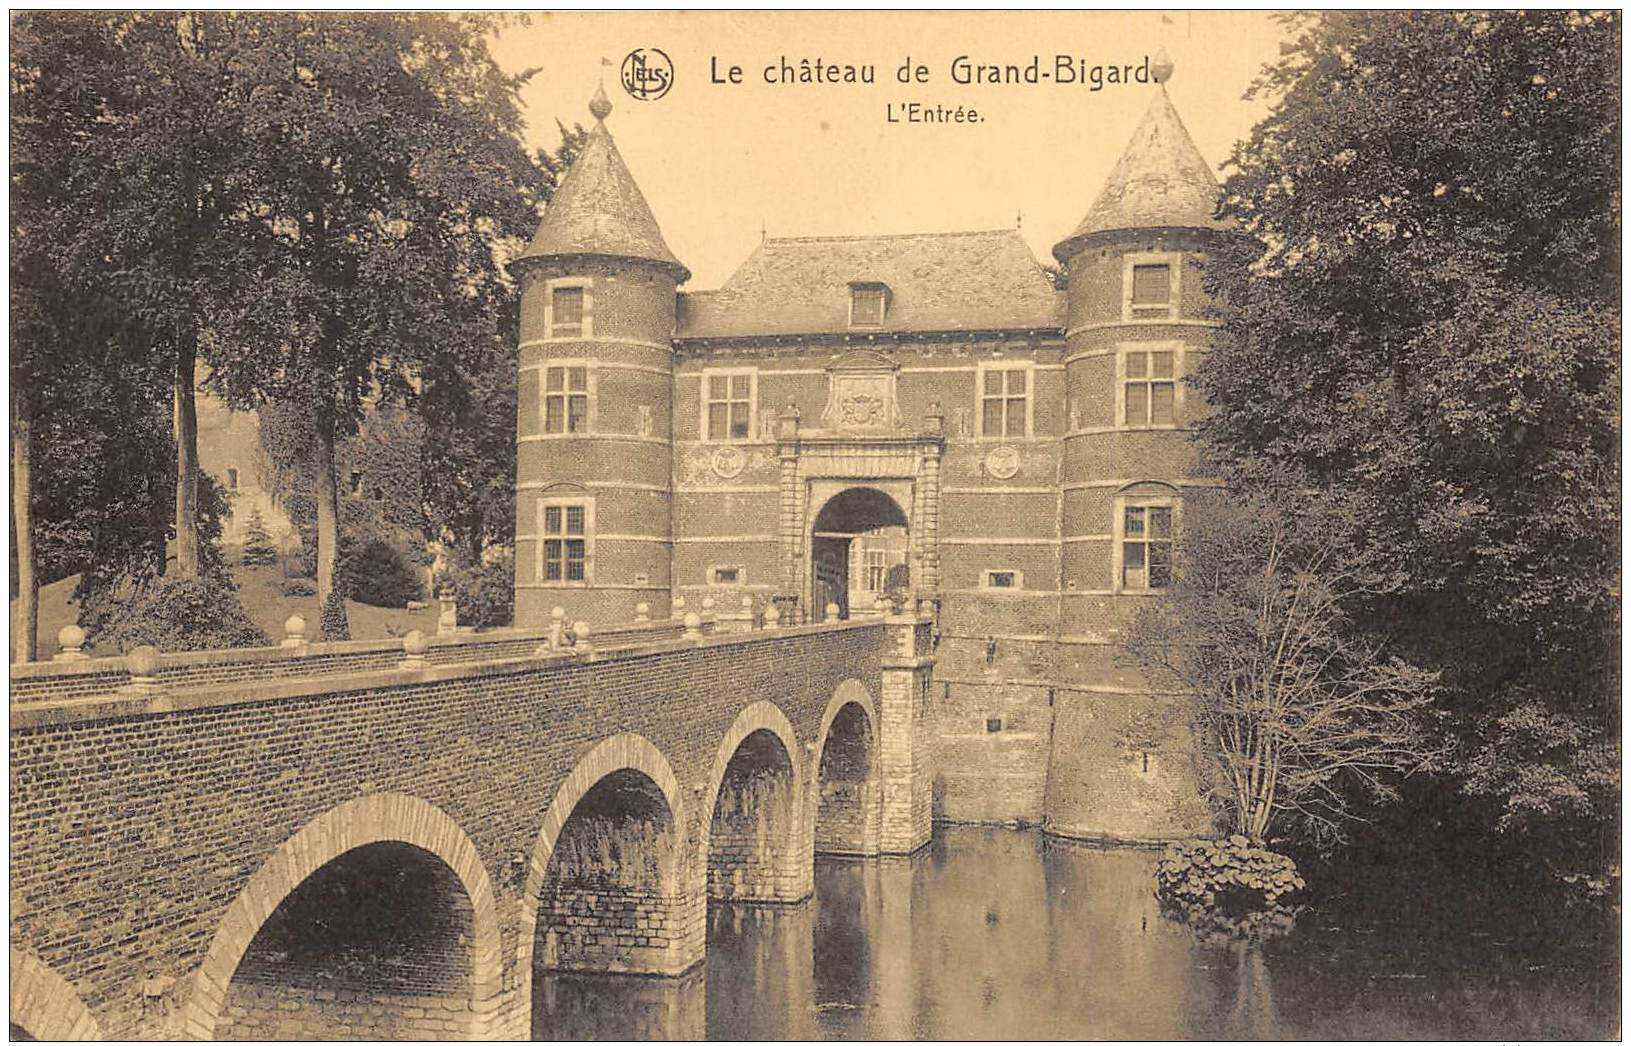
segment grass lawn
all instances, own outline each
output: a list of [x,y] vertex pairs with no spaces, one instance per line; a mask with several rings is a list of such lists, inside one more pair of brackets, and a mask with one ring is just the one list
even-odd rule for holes
[[[285,577],[281,566],[235,566],[231,568],[244,606],[251,619],[265,631],[274,645],[283,639],[285,619],[297,613],[306,618],[308,641],[318,639],[319,606],[315,596],[285,596],[280,589]],[[378,608],[347,600],[347,613],[352,639],[377,639],[403,635],[416,628],[431,636],[436,630],[440,608],[435,603],[423,610]],[[70,598],[78,581],[78,575],[49,584],[40,589],[39,626],[39,658],[46,661],[59,651],[57,632],[66,625],[77,623],[78,607]],[[85,651],[93,656],[115,656],[124,651],[101,648],[89,642]],[[11,610],[15,621],[16,603],[14,599]]]

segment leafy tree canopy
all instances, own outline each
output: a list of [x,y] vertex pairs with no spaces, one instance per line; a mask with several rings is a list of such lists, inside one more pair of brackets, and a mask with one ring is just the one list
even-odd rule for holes
[[1249,233],[1215,252],[1207,283],[1225,308],[1215,351],[1199,366],[1195,381],[1217,410],[1199,426],[1215,463],[1238,485],[1263,468],[1291,468],[1303,483],[1341,497],[1366,524],[1353,541],[1369,572],[1403,577],[1398,593],[1373,600],[1369,625],[1403,632],[1421,664],[1439,667],[1461,712],[1462,768],[1469,789],[1493,798],[1504,826],[1541,826],[1584,817],[1580,841],[1602,847],[1618,805],[1617,746],[1619,464],[1619,19],[1617,14],[1457,12],[1345,12],[1291,17],[1293,42],[1253,88],[1273,109],[1233,155],[1221,209]]

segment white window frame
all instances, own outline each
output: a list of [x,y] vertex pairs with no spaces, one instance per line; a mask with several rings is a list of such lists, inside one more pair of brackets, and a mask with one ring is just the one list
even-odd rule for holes
[[[701,373],[699,400],[699,440],[704,443],[717,444],[733,443],[740,444],[757,441],[758,409],[758,369],[753,367],[734,367],[730,368],[705,368]],[[711,438],[709,431],[710,379],[714,377],[725,377],[728,383],[732,378],[745,375],[749,378],[748,417],[748,435],[733,438],[728,431],[723,438]]]
[[[556,438],[567,438],[591,435],[597,430],[596,420],[598,397],[597,360],[590,358],[551,358],[543,360],[538,366],[539,401],[538,430],[540,434]],[[553,394],[549,389],[548,371],[558,369],[581,368],[585,370],[585,393],[587,400],[584,429],[580,432],[565,431],[551,433],[548,429],[548,402],[551,395],[569,395],[570,389]],[[567,411],[563,416],[563,423],[570,417],[569,404]]]
[[[981,577],[981,588],[999,592],[1010,592],[1024,589],[1024,576],[1022,571],[1016,569],[1002,568],[983,569]],[[993,574],[1012,574],[1014,581],[1011,586],[998,586],[993,583]]]
[[[586,340],[593,337],[593,279],[580,277],[565,277],[546,280],[544,309],[545,327],[545,341],[571,341]],[[580,333],[557,335],[554,329],[553,301],[556,289],[579,288],[583,290],[583,313]]]
[[[1179,318],[1181,310],[1182,253],[1176,252],[1134,252],[1123,256],[1122,305],[1122,318],[1124,323],[1163,323]],[[1166,314],[1161,316],[1135,316],[1133,301],[1133,277],[1135,266],[1164,265],[1169,267],[1169,298]],[[1141,309],[1152,309],[1160,306],[1144,305]]]
[[[1115,403],[1117,428],[1132,431],[1157,430],[1172,430],[1181,428],[1184,411],[1185,369],[1186,363],[1183,341],[1132,341],[1119,343],[1116,354]],[[1170,423],[1157,424],[1149,421],[1139,425],[1130,425],[1127,419],[1127,390],[1129,381],[1141,381],[1148,384],[1152,378],[1129,378],[1127,360],[1129,353],[1170,352],[1173,357],[1173,417]]]
[[[1035,361],[1003,360],[980,361],[976,367],[975,381],[974,410],[976,438],[982,440],[1003,440],[1030,439],[1033,433],[1034,413],[1036,398]],[[986,373],[993,370],[1024,370],[1026,383],[1024,432],[1017,436],[986,432],[984,410]]]
[[[1182,528],[1182,498],[1175,494],[1119,495],[1113,499],[1113,544],[1111,590],[1118,594],[1142,596],[1159,596],[1168,590],[1163,588],[1150,588],[1147,583],[1149,558],[1146,552],[1146,585],[1142,588],[1129,588],[1124,584],[1125,566],[1125,510],[1129,508],[1170,508],[1172,512],[1172,534],[1170,541],[1175,545]],[[1147,545],[1148,537],[1139,540]]]
[[[580,496],[552,496],[538,499],[535,520],[535,579],[540,586],[555,588],[576,588],[587,587],[593,582],[595,554],[595,502],[593,498]],[[558,580],[548,580],[545,576],[545,554],[546,542],[552,537],[545,529],[546,508],[558,507],[564,510],[571,507],[580,507],[584,509],[584,578],[580,580],[568,580],[564,577]]]

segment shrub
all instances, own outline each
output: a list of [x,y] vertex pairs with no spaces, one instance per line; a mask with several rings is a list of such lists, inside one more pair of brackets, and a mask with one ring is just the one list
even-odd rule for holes
[[213,573],[191,578],[159,577],[113,586],[100,593],[94,604],[88,602],[81,619],[91,640],[101,645],[125,651],[147,643],[166,651],[268,646],[272,641],[247,615],[229,578]]
[[1246,836],[1237,834],[1222,840],[1194,840],[1170,845],[1158,863],[1156,893],[1162,905],[1204,933],[1227,937],[1260,936],[1290,927],[1292,910],[1281,902],[1285,896],[1306,886],[1291,858],[1252,844]]
[[345,604],[345,598],[340,587],[336,585],[322,605],[320,616],[320,640],[327,642],[347,641],[351,639]]
[[403,608],[411,600],[418,600],[424,594],[420,574],[403,551],[385,539],[374,536],[345,557],[341,572],[352,599],[376,607]]
[[286,597],[294,597],[311,596],[316,594],[316,586],[314,581],[303,577],[292,577],[284,580],[280,586],[282,595]]
[[257,508],[252,511],[246,523],[241,558],[241,562],[246,565],[267,565],[276,562],[277,554],[265,525],[262,515]]
[[451,591],[458,607],[460,622],[480,628],[505,627],[513,622],[514,570],[513,550],[505,548],[487,562],[477,565],[456,563],[441,576],[440,584]]

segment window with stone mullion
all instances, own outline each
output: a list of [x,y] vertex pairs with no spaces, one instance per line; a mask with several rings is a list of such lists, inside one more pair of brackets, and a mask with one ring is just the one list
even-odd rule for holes
[[1170,587],[1172,565],[1173,509],[1169,506],[1128,506],[1124,509],[1122,557],[1122,588],[1132,590],[1155,590]]
[[987,436],[1001,436],[1022,437],[1025,433],[1026,411],[1028,392],[1028,371],[1023,368],[991,368],[984,372],[984,386],[982,390],[982,433]]
[[586,577],[587,550],[584,506],[579,505],[549,505],[544,508],[544,581],[583,581]]

